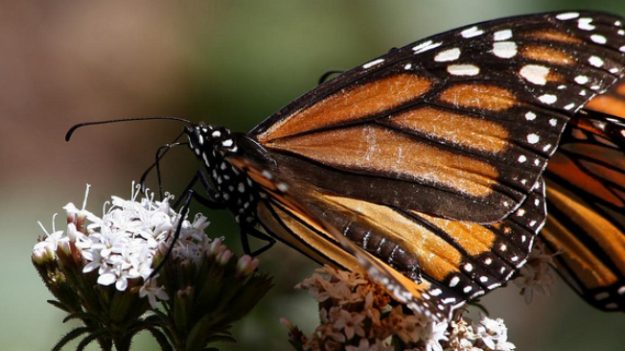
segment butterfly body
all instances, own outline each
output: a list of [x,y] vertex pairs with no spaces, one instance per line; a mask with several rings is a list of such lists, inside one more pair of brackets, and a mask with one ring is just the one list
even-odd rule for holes
[[239,149],[236,136],[226,128],[201,123],[184,128],[189,142],[189,146],[203,165],[205,171],[202,175],[207,183],[205,187],[207,192],[206,196],[211,203],[212,207],[221,208],[227,208],[235,214],[235,221],[252,226],[256,223],[254,209],[259,197],[258,190],[248,176],[231,165],[227,160],[228,156],[236,155]]

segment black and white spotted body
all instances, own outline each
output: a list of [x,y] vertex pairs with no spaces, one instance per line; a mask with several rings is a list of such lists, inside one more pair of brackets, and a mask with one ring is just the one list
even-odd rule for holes
[[235,215],[235,219],[242,227],[253,228],[257,222],[255,210],[256,204],[259,198],[259,189],[247,175],[233,167],[226,159],[227,155],[237,154],[238,148],[235,139],[229,129],[201,123],[184,128],[189,142],[189,146],[205,167],[205,174],[210,182],[210,186],[206,186],[207,196],[211,203],[216,207],[230,209]]

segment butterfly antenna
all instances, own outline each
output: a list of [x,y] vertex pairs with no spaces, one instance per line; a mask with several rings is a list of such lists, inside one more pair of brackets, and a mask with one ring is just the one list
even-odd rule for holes
[[117,123],[122,122],[138,121],[155,120],[172,120],[182,122],[188,125],[192,124],[192,122],[183,118],[162,116],[156,116],[154,117],[148,117],[130,118],[118,119],[99,121],[80,123],[72,126],[67,132],[65,136],[65,140],[69,141],[76,130],[83,127],[96,125]]

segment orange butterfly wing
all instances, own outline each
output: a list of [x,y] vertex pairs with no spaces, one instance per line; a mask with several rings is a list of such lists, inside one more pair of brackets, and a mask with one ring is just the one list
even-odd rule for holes
[[549,217],[542,238],[557,255],[558,270],[568,283],[588,302],[598,308],[609,311],[625,311],[625,120],[625,84],[621,82],[608,92],[593,99],[579,115],[571,121],[570,127],[566,130],[559,150],[553,157],[545,174],[548,186]]

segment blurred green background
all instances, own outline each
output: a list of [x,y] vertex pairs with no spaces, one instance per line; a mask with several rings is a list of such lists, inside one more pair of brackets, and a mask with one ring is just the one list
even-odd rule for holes
[[[103,126],[82,130],[69,145],[62,140],[66,129],[75,122],[132,116],[175,115],[222,125],[241,131],[247,130],[283,105],[316,85],[317,78],[326,70],[350,68],[390,49],[453,27],[503,16],[559,9],[580,8],[601,9],[625,15],[624,1],[503,1],[499,0],[391,1],[116,1],[109,1],[1,1],[0,8],[0,186],[2,196],[0,215],[2,243],[0,247],[0,350],[48,350],[70,327],[61,324],[63,315],[44,301],[50,297],[30,264],[30,250],[41,231],[35,221],[40,220],[50,229],[51,215],[69,201],[81,204],[85,183],[93,184],[89,208],[98,214],[103,200],[111,194],[128,196],[131,184],[152,160],[156,147],[171,140],[181,129],[174,122],[149,122]],[[625,350],[625,315],[600,313],[585,304],[561,284],[555,285],[550,296],[538,296],[528,306],[514,286],[495,292],[483,300],[493,315],[505,318],[511,339],[520,350]],[[277,319],[285,316],[309,333],[317,319],[315,302],[305,293],[293,290],[293,286],[316,267],[294,252],[278,245],[262,256],[261,268],[275,276],[276,286],[253,313],[233,330],[240,343],[223,346],[223,350],[288,350],[286,332]],[[174,151],[164,162],[166,188],[175,193],[180,190],[196,166],[187,151]],[[211,233],[230,236],[231,246],[238,247],[238,233],[231,216],[223,212],[208,213],[214,223]],[[138,338],[135,350],[151,350],[157,347],[146,337]]]

